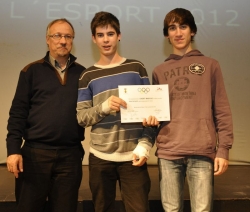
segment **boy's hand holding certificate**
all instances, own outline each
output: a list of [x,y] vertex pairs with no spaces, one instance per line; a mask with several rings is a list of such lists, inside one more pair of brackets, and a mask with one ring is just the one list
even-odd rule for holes
[[169,94],[168,85],[122,85],[118,86],[119,90],[119,97],[124,100],[127,104],[127,109],[120,107],[121,117],[121,123],[136,122],[142,122],[143,118],[147,119],[150,115],[156,117],[158,121],[170,121],[169,100]]

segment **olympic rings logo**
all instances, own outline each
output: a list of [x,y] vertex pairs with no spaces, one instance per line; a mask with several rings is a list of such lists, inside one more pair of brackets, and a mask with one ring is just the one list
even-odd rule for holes
[[147,94],[150,90],[150,88],[138,88],[138,92]]

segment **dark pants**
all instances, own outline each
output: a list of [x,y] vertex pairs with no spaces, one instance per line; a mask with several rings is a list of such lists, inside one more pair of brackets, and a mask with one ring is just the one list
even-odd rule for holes
[[89,182],[95,209],[96,212],[116,212],[115,208],[116,186],[117,179],[120,186],[122,198],[125,206],[126,212],[149,212],[148,196],[150,189],[150,180],[148,172],[146,163],[140,167],[132,166],[132,161],[124,162],[115,162],[103,160],[96,157],[92,154],[90,154],[89,159]]
[[71,148],[58,150],[38,149],[25,146],[22,149],[24,172],[19,174],[19,176],[16,180],[16,190],[17,212],[43,212],[45,205],[47,199],[48,201],[50,212],[75,212],[77,208],[78,194],[78,190],[80,186],[82,177],[82,160],[84,152],[82,148]]

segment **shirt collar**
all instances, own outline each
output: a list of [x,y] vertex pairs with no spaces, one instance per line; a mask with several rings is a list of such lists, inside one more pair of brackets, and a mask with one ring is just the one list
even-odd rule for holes
[[[57,68],[61,69],[61,68],[58,62],[50,55],[49,54],[49,58],[50,62],[54,68],[59,69]],[[66,67],[67,67],[70,61],[70,56],[67,61],[67,63]]]

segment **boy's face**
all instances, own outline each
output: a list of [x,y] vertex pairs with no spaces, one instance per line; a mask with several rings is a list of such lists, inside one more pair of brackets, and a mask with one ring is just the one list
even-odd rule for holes
[[182,25],[181,25],[178,23],[173,22],[169,24],[168,30],[168,34],[167,38],[168,38],[173,47],[174,53],[179,54],[186,53],[191,50],[191,36],[194,36],[194,33],[192,33],[190,28],[189,26],[184,24]]
[[92,34],[92,39],[99,49],[100,53],[101,54],[108,57],[109,56],[113,56],[116,54],[117,50],[118,43],[121,37],[120,33],[118,36],[115,30],[111,25],[106,25],[108,26],[101,26],[96,28],[96,34],[93,36]]

